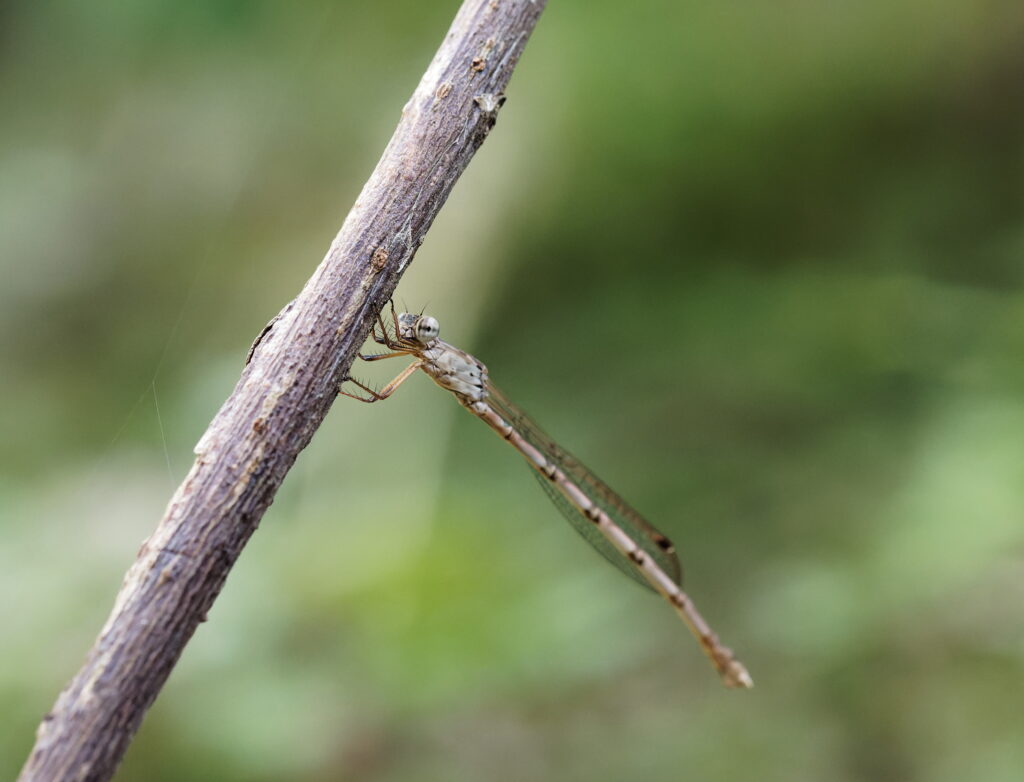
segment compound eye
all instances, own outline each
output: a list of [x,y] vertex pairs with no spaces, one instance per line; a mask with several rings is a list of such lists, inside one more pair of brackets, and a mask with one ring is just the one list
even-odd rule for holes
[[415,334],[418,341],[425,344],[438,337],[440,328],[437,320],[430,316],[421,316],[417,321],[415,325]]

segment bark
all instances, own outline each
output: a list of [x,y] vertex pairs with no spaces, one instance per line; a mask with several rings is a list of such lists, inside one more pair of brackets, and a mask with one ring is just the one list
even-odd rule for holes
[[36,744],[19,778],[22,782],[50,780],[107,780],[112,776],[137,729],[199,623],[204,621],[230,570],[294,462],[324,418],[377,312],[387,301],[457,179],[493,127],[508,80],[547,0],[465,0],[442,44],[403,112],[395,133],[324,258],[301,292],[258,337],[237,385],[195,448],[196,461],[126,575],[110,616],[83,665],[39,726]]

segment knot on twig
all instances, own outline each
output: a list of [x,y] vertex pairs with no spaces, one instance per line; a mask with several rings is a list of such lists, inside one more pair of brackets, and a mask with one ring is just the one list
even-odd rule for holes
[[506,96],[500,93],[496,95],[491,93],[485,93],[474,97],[474,101],[483,113],[496,115],[498,110],[502,107],[506,100]]
[[474,103],[480,108],[480,122],[484,130],[485,136],[491,129],[495,125],[499,109],[504,105],[506,98],[504,94],[483,93],[474,97]]
[[389,255],[386,249],[382,246],[379,246],[373,253],[371,257],[371,265],[374,270],[378,272],[382,270],[388,261]]
[[488,59],[496,44],[496,40],[492,37],[487,39],[479,51],[477,55],[472,58],[470,66],[471,71],[478,73],[483,71],[487,64]]
[[435,105],[439,102],[447,97],[451,92],[453,88],[453,85],[451,81],[445,81],[438,86],[434,94],[434,99]]

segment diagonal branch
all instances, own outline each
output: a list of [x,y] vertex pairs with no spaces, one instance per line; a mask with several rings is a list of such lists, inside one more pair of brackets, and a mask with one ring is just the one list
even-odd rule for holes
[[203,621],[233,565],[296,458],[320,425],[375,317],[398,283],[451,189],[494,124],[508,80],[547,0],[465,0],[444,40],[404,111],[395,133],[325,257],[302,291],[259,336],[239,381],[194,450],[198,458],[128,572],[108,620],[81,668],[38,727],[36,744],[19,778],[22,782],[64,780],[97,782],[111,778],[139,725],[199,623]]

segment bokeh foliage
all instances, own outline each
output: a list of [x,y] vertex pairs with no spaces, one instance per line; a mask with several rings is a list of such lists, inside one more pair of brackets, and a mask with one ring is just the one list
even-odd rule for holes
[[[671,612],[588,552],[536,488],[513,452],[421,377],[383,406],[341,402],[298,464],[145,723],[118,777],[122,780],[546,779],[1017,780],[1024,765],[1019,689],[1024,669],[1024,8],[1017,0],[552,2],[525,54],[497,128],[449,202],[397,294],[412,307],[429,306],[449,339],[479,354],[508,393],[678,542],[691,592],[758,681],[753,693],[725,692]],[[0,777],[12,779],[31,745],[34,726],[77,667],[108,611],[121,577],[191,460],[190,449],[233,384],[249,341],[302,284],[327,247],[456,9],[456,2],[280,3],[232,0],[65,3],[5,3],[0,12],[0,417],[5,448],[0,453]]]

